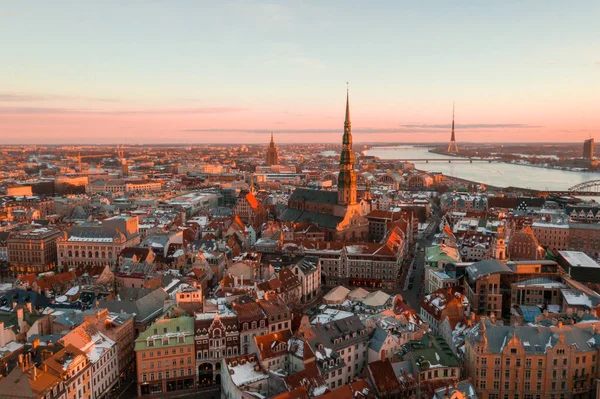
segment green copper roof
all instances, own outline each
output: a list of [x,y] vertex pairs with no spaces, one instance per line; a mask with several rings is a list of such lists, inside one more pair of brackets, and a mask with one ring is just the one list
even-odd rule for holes
[[[165,347],[173,347],[194,344],[194,321],[193,317],[183,316],[178,318],[168,319],[160,319],[151,325],[143,332],[139,336],[135,341],[135,351],[150,349],[157,349]],[[168,338],[168,344],[165,340],[163,343],[163,338]],[[149,344],[152,340],[153,344]],[[184,338],[181,341],[180,337]]]

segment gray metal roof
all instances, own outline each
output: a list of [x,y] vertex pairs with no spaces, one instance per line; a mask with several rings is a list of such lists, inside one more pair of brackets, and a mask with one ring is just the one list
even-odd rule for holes
[[343,217],[340,217],[329,214],[312,211],[294,209],[292,208],[287,208],[279,218],[284,221],[313,223],[320,227],[334,229],[343,221]]
[[472,280],[477,280],[485,276],[499,273],[512,274],[515,272],[505,264],[497,260],[493,259],[488,259],[490,260],[485,260],[476,262],[466,268],[467,273],[468,277]]
[[379,353],[388,335],[387,331],[379,327],[377,327],[374,332],[373,336],[371,338],[369,348]]
[[485,331],[479,326],[475,328],[467,335],[467,339],[472,342],[479,339],[484,335],[487,340],[487,350],[491,353],[500,354],[511,339],[515,336],[521,343],[526,353],[535,354],[545,354],[548,348],[553,348],[559,341],[559,337],[563,335],[565,344],[571,346],[579,351],[588,351],[596,347],[596,342],[600,344],[600,335],[593,331],[590,324],[582,325],[566,325],[561,327],[555,326],[550,327],[534,326],[520,326],[516,327],[512,325],[504,326],[492,324],[490,320],[486,319],[483,323],[485,323]]
[[316,203],[333,205],[337,204],[337,191],[330,191],[318,190],[303,188],[296,188],[288,200],[293,201],[297,201],[314,202]]

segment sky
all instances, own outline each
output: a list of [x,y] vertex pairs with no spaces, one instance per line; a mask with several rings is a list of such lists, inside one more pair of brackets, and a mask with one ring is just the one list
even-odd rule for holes
[[530,0],[526,1],[434,0],[415,1],[339,0],[292,1],[116,0],[0,1],[0,144],[268,143],[272,131],[277,143],[339,142],[342,136],[347,82],[349,86],[354,142],[448,142],[454,101],[457,141],[483,142],[575,142],[600,133],[600,0]]

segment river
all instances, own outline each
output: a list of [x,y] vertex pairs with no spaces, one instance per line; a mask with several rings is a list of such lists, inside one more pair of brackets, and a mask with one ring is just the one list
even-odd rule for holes
[[[453,163],[437,162],[414,162],[417,169],[433,172],[439,172],[443,174],[494,186],[505,187],[509,186],[539,190],[565,190],[579,183],[592,180],[600,179],[600,173],[575,172],[522,165],[518,165],[498,162],[475,162],[471,163],[462,161]],[[366,151],[364,155],[375,156],[381,159],[397,160],[426,158],[445,159],[450,159],[454,157],[427,152],[430,148],[410,146],[396,146],[392,147],[374,147]]]

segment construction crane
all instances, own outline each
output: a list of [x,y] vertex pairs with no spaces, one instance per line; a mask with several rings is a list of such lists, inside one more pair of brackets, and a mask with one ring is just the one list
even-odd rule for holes
[[76,160],[78,163],[79,172],[82,172],[82,159],[86,158],[101,158],[114,157],[114,154],[98,154],[84,155],[82,156],[79,151],[77,156],[66,156],[67,159]]

